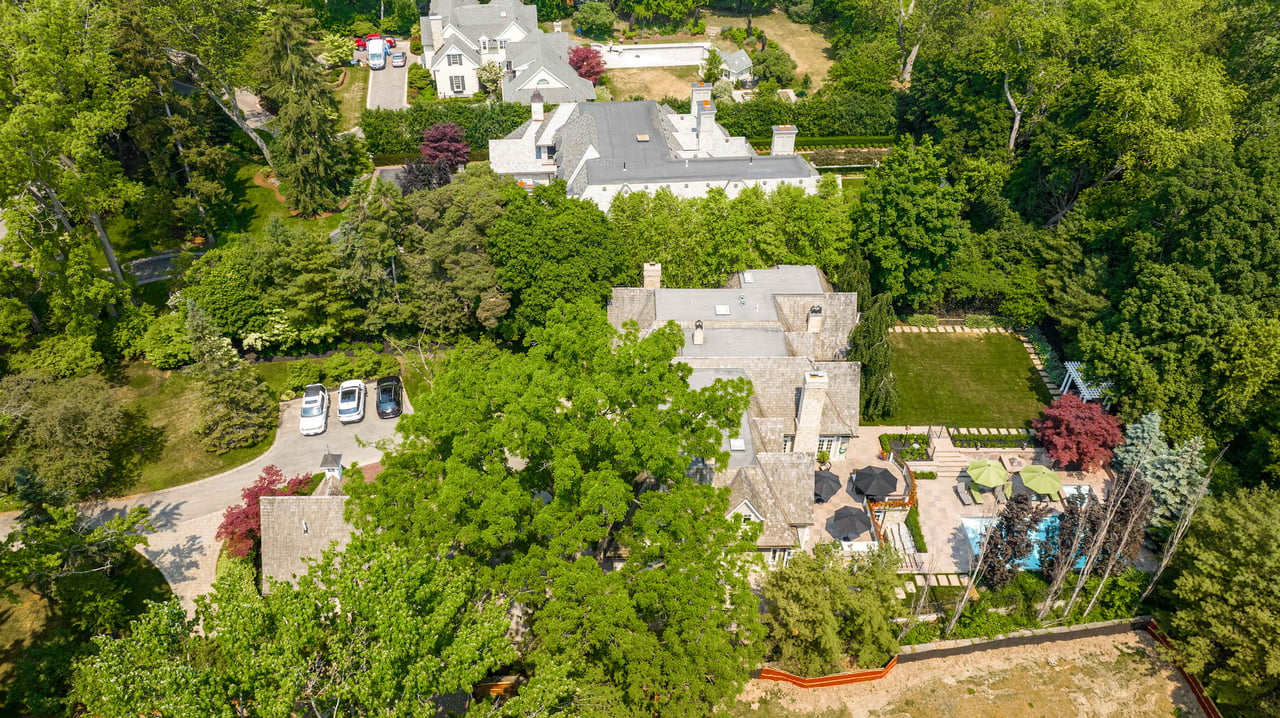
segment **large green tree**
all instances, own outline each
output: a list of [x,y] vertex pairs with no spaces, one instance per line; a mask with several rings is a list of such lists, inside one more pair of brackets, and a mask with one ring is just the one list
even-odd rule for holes
[[304,716],[353,715],[416,716],[437,711],[436,701],[445,694],[467,690],[512,657],[504,605],[485,596],[474,573],[453,560],[372,537],[356,537],[344,552],[327,555],[296,587],[286,583],[273,584],[269,596],[260,595],[251,565],[233,562],[215,584],[213,593],[199,600],[195,618],[189,621],[176,601],[155,605],[134,624],[127,638],[96,637],[97,651],[77,663],[72,697],[94,715],[123,718],[156,712],[176,716],[238,715],[251,704],[254,715]]
[[882,294],[868,299],[857,326],[850,332],[847,360],[861,362],[861,386],[862,416],[867,419],[876,419],[889,417],[896,411],[898,402],[896,383],[892,370],[893,348],[889,338],[889,330],[897,322],[887,296]]
[[374,482],[350,486],[356,525],[425,554],[446,552],[490,572],[489,589],[517,605],[529,630],[520,651],[533,682],[567,673],[578,687],[566,711],[591,715],[702,715],[735,696],[760,657],[759,616],[746,576],[756,561],[750,529],[727,517],[727,491],[696,483],[685,475],[692,457],[704,457],[723,468],[722,436],[737,427],[750,393],[745,381],[720,381],[702,390],[690,390],[688,365],[673,363],[683,338],[674,323],[641,339],[635,327],[620,335],[611,329],[602,310],[581,302],[555,305],[544,326],[530,330],[525,351],[509,353],[487,342],[464,342],[443,358],[430,375],[430,390],[416,398],[416,414],[403,420],[404,445],[384,458],[385,471]]
[[1266,717],[1280,712],[1280,647],[1273,638],[1280,629],[1274,578],[1280,570],[1280,494],[1271,489],[1259,488],[1207,499],[1195,517],[1173,563],[1172,583],[1166,590],[1175,610],[1167,627],[1185,667],[1205,682],[1213,699],[1230,715]]
[[919,309],[932,309],[942,301],[944,289],[940,279],[969,239],[969,227],[962,215],[962,192],[948,182],[946,169],[928,138],[918,144],[904,138],[883,165],[869,172],[867,183],[853,209],[852,215],[856,242],[871,262],[873,285],[878,292],[887,293],[895,303]]
[[836,543],[816,545],[812,554],[802,553],[793,557],[784,568],[770,573],[762,589],[766,615],[764,619],[771,655],[785,669],[808,677],[839,672],[846,666],[846,657],[852,657],[857,666],[864,669],[880,667],[898,651],[893,619],[902,614],[901,603],[894,594],[900,557],[891,548],[883,547],[871,553],[856,554],[847,564]]
[[356,148],[352,136],[338,136],[338,115],[334,96],[320,76],[320,68],[310,44],[317,32],[317,24],[311,11],[290,3],[279,3],[264,17],[258,78],[263,96],[280,108],[272,124],[275,140],[274,170],[281,181],[281,189],[291,207],[306,217],[336,208],[346,194],[356,169]]

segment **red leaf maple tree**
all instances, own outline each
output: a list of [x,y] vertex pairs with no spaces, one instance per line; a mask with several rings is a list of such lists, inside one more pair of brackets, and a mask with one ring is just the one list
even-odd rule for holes
[[605,70],[605,66],[600,52],[588,46],[577,46],[570,51],[568,61],[570,65],[577,73],[581,77],[588,80],[594,84],[598,83]]
[[1068,393],[1063,395],[1044,410],[1042,418],[1035,420],[1033,424],[1038,433],[1038,438],[1050,456],[1059,465],[1086,470],[1096,469],[1111,459],[1113,449],[1124,440],[1119,420],[1104,411],[1100,405],[1083,402],[1078,395]]
[[282,471],[275,465],[266,466],[255,482],[242,491],[243,504],[226,508],[223,520],[216,533],[216,539],[226,541],[226,549],[233,556],[246,557],[256,552],[259,547],[261,536],[260,498],[264,496],[286,496],[299,494],[311,480],[309,475],[300,474],[286,480]]
[[420,148],[424,160],[430,164],[441,163],[452,172],[465,164],[469,160],[470,148],[465,139],[465,133],[461,125],[451,122],[433,124],[424,131],[423,142]]

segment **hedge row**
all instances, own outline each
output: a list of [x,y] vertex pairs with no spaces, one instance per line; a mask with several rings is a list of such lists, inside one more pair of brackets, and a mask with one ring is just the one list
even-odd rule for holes
[[733,136],[762,138],[771,136],[773,125],[794,124],[802,138],[861,136],[865,137],[890,135],[896,127],[892,95],[868,97],[844,93],[844,95],[808,97],[792,103],[771,97],[759,98],[743,103],[724,102],[717,105],[717,121]]
[[[835,148],[852,148],[856,149],[893,147],[897,139],[889,134],[880,136],[847,136],[825,137],[796,137],[795,148],[801,150]],[[759,150],[771,149],[772,137],[749,137],[748,142],[755,148]]]
[[[418,149],[411,152],[382,154],[373,155],[371,159],[375,167],[382,167],[406,164],[422,155]],[[469,162],[484,162],[489,160],[489,152],[487,146],[472,147],[469,154]]]
[[430,102],[404,110],[366,109],[362,114],[360,123],[369,151],[376,157],[386,155],[401,155],[415,152],[421,143],[423,132],[436,123],[455,122],[464,129],[466,142],[474,148],[487,149],[487,140],[502,138],[530,119],[530,106],[516,103],[479,104],[459,102]]

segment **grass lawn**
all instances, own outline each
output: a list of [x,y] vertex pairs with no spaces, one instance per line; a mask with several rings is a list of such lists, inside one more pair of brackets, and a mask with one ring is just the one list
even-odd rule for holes
[[865,176],[861,176],[857,177],[843,177],[841,180],[841,185],[844,190],[856,193],[860,193],[864,187],[867,181]]
[[609,70],[606,74],[615,101],[629,100],[636,96],[649,100],[660,100],[666,97],[673,97],[679,99],[687,99],[690,92],[690,84],[699,80],[698,68],[691,66]]
[[165,444],[158,460],[143,467],[141,477],[134,488],[134,493],[147,492],[187,483],[216,474],[248,462],[261,455],[274,441],[275,431],[258,445],[218,455],[203,451],[194,429],[199,419],[200,396],[196,381],[179,371],[162,371],[140,361],[124,368],[128,383],[117,390],[122,400],[145,411],[151,424],[165,430]]
[[290,217],[288,208],[279,201],[272,190],[256,185],[252,178],[266,166],[253,163],[243,163],[234,167],[227,177],[227,185],[235,204],[235,214],[224,231],[255,233],[263,230],[273,218],[281,218],[286,225],[313,228],[326,234],[337,228],[343,216],[340,212],[322,219]]
[[1026,428],[1051,398],[1021,343],[1014,335],[1003,333],[891,333],[890,338],[894,348],[893,370],[897,378],[900,401],[897,414],[880,423],[886,425],[942,425],[972,428]]
[[339,131],[345,131],[351,129],[359,123],[360,116],[366,105],[370,69],[364,65],[355,67],[348,67],[346,81],[342,87],[335,90],[335,94],[339,107],[340,116]]
[[[753,27],[762,29],[767,39],[777,42],[797,63],[796,75],[796,87],[805,74],[809,74],[813,82],[812,89],[816,90],[824,84],[833,62],[828,41],[810,26],[793,22],[780,10],[775,10],[770,14],[751,18]],[[727,16],[705,12],[702,16],[708,27],[746,27],[748,17]],[[719,36],[715,41],[717,47],[723,54],[738,50],[736,45]]]

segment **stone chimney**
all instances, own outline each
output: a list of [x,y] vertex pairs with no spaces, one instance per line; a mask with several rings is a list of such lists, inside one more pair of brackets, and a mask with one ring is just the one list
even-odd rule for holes
[[817,333],[821,332],[824,324],[824,320],[823,311],[821,305],[813,305],[808,312],[807,325],[807,333]]
[[531,118],[533,122],[542,122],[544,119],[544,99],[540,91],[535,90],[531,96]]
[[799,130],[793,125],[778,125],[772,127],[772,131],[771,154],[775,156],[786,156],[795,154],[795,140]]
[[718,137],[718,128],[716,124],[716,107],[710,99],[705,99],[694,103],[692,109],[695,114],[697,122],[698,149],[700,154],[710,154]]
[[703,323],[701,320],[696,320],[693,333],[692,342],[695,345],[703,345],[705,340],[705,335]]
[[694,107],[699,103],[703,101],[710,101],[712,98],[712,91],[713,87],[710,83],[699,82],[691,84],[691,102]]
[[660,263],[648,262],[643,265],[643,288],[648,289],[656,289],[661,288],[662,272]]
[[821,429],[821,423],[829,377],[823,371],[811,370],[806,372],[796,422],[796,430],[793,451],[802,452],[816,452]]
[[431,36],[430,52],[426,52],[424,48],[424,53],[428,58],[427,62],[429,68],[430,62],[430,56],[434,54],[434,50],[440,47],[444,44],[443,31],[443,17],[439,15],[431,15],[427,18]]

